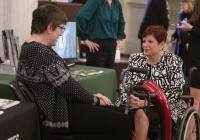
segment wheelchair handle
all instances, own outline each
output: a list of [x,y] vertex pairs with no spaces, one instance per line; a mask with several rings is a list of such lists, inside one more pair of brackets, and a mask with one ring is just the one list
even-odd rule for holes
[[128,70],[132,72],[141,73],[146,75],[147,77],[148,73],[148,70],[143,68],[135,67],[129,67]]
[[147,92],[149,93],[145,92],[140,92],[140,93],[134,90],[133,91],[132,89],[131,94],[143,100],[145,99],[152,98],[150,99],[156,98],[157,94],[155,93],[151,93]]
[[143,100],[146,99],[152,98],[150,99],[152,99],[156,97],[158,95],[155,93],[151,93],[145,89],[140,86],[136,86],[134,85],[130,87],[130,93],[135,96],[138,97]]
[[[122,73],[121,77],[122,85],[125,89],[126,92],[129,92],[131,90],[127,88],[125,82],[126,81],[123,81],[125,74],[125,73],[129,71],[132,72],[140,73],[145,74],[145,78],[143,79],[147,79],[148,74],[148,70],[143,68],[135,67],[127,67],[129,68],[125,69],[124,70]],[[142,81],[142,82],[137,85],[141,85],[144,81]]]
[[187,102],[188,101],[190,101],[190,106],[193,106],[194,102],[194,98],[192,96],[184,95],[179,95],[179,98]]

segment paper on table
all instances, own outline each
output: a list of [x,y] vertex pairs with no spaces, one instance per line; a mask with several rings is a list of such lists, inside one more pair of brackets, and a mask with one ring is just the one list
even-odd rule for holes
[[7,99],[0,99],[0,109],[6,109],[16,105],[20,103],[21,102]]
[[4,111],[0,111],[0,115],[4,113]]
[[115,59],[120,60],[121,56],[120,49],[117,49],[116,52]]
[[71,74],[77,76],[89,76],[103,73],[103,71],[89,70],[74,70],[76,71],[71,71]]

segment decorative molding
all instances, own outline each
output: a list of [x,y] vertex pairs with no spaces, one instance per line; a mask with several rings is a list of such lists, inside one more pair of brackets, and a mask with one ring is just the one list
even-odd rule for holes
[[146,5],[147,1],[148,0],[127,0],[127,3],[130,4],[142,5]]
[[147,2],[147,0],[127,0],[127,5],[133,7],[140,8],[144,8]]

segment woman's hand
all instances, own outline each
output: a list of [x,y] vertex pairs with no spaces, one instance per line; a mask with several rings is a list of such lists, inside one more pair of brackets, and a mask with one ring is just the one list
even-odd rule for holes
[[183,24],[180,26],[177,25],[177,29],[178,28],[185,31],[191,31],[193,26],[185,21],[180,22]]
[[137,97],[133,95],[130,95],[130,109],[135,109],[140,107],[140,99]]
[[109,98],[106,98],[108,97],[101,95],[103,94],[98,93],[93,96],[95,96],[99,98],[100,100],[100,106],[106,106],[109,105],[107,106],[113,105]]
[[88,46],[90,50],[90,53],[95,53],[95,51],[99,51],[98,47],[99,49],[99,45],[98,44],[93,42],[89,40],[86,40],[82,42],[84,42],[84,45]]
[[117,39],[116,43],[117,41],[117,49],[121,49],[122,47],[123,40],[121,39]]

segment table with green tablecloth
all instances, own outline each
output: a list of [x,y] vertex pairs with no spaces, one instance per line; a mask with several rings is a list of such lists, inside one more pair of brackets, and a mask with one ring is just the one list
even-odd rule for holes
[[[75,80],[80,82],[87,90],[94,94],[97,93],[101,93],[106,96],[110,98],[114,103],[117,98],[117,94],[116,92],[117,86],[117,82],[116,73],[114,69],[112,69],[93,67],[80,65],[76,65],[71,67],[70,66],[70,71],[81,70],[88,70],[103,71],[103,73],[93,75],[89,76],[73,76]],[[9,87],[9,82],[15,79],[15,75],[8,75],[0,74],[0,98],[13,99],[14,99],[14,96],[12,92]]]
[[9,82],[15,79],[15,75],[10,75],[0,74],[0,98],[10,99],[14,99],[14,95],[10,89],[9,86]]

